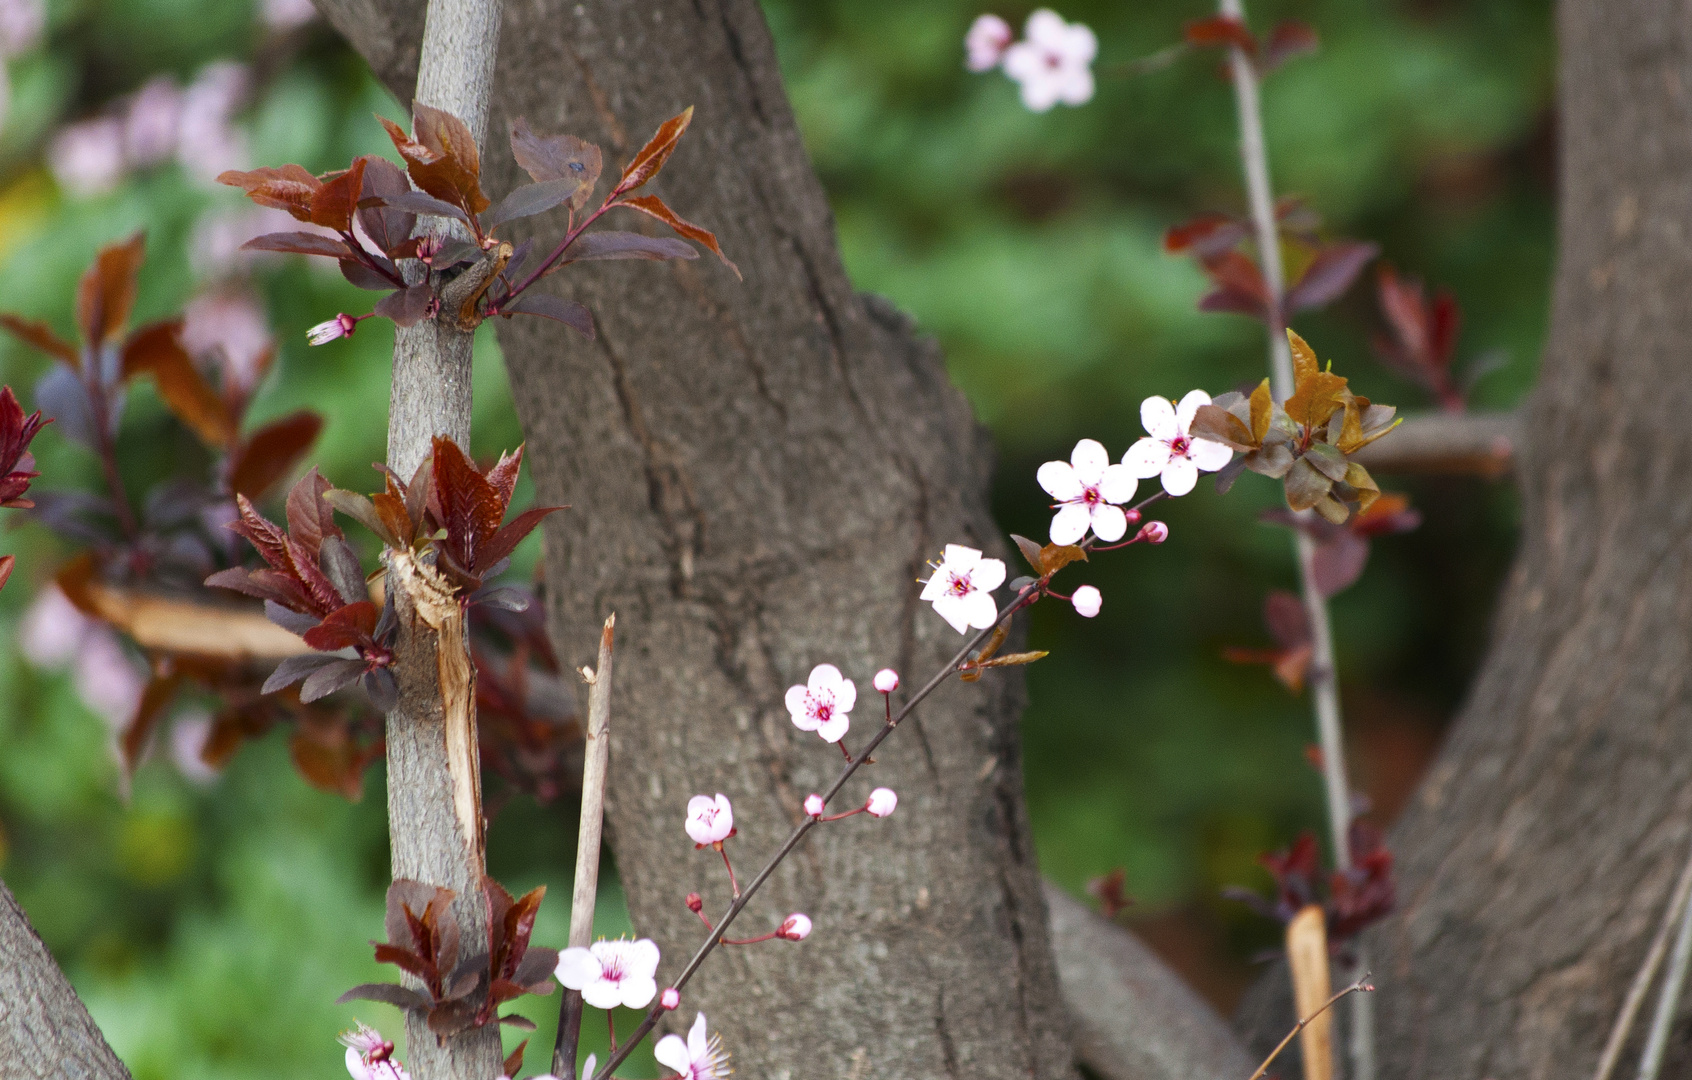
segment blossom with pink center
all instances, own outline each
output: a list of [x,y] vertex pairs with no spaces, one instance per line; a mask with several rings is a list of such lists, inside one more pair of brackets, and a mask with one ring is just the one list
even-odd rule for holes
[[667,1011],[672,1011],[679,1007],[680,999],[680,994],[678,989],[674,987],[668,987],[660,993],[660,1006]]
[[106,193],[116,186],[124,171],[124,132],[122,123],[113,118],[100,118],[69,125],[60,130],[49,143],[46,154],[49,169],[60,187],[75,197],[84,198]]
[[410,1080],[402,1064],[392,1058],[395,1044],[384,1039],[377,1030],[359,1022],[356,1029],[341,1033],[338,1039],[346,1048],[346,1067],[353,1080]]
[[819,794],[813,793],[806,797],[803,804],[804,811],[808,817],[820,817],[825,810],[825,802]]
[[1125,512],[1117,505],[1132,500],[1137,489],[1136,476],[1124,465],[1111,465],[1105,447],[1094,439],[1082,439],[1073,449],[1070,462],[1052,461],[1044,463],[1037,472],[1037,481],[1059,504],[1050,528],[1051,543],[1058,545],[1078,544],[1090,528],[1101,541],[1114,542],[1125,536],[1128,523]]
[[1024,27],[1024,39],[1009,46],[1004,52],[1003,67],[1007,75],[1020,84],[1023,104],[1031,111],[1044,113],[1060,102],[1074,106],[1086,103],[1094,94],[1094,79],[1090,66],[1097,53],[1097,38],[1091,29],[1080,23],[1069,23],[1050,9],[1038,9],[1030,15]]
[[561,952],[556,969],[557,979],[567,988],[580,991],[586,1003],[600,1009],[609,1009],[619,1006],[638,1009],[646,1007],[657,993],[655,974],[660,956],[658,947],[651,939],[597,941],[587,948],[571,947]]
[[856,701],[855,683],[844,678],[838,668],[825,662],[814,667],[806,685],[794,685],[787,691],[785,702],[795,726],[804,731],[815,731],[826,743],[837,743],[848,732],[850,722],[849,713]]
[[1089,585],[1083,585],[1076,589],[1072,597],[1072,603],[1076,611],[1085,618],[1092,618],[1098,615],[1102,606],[1102,597],[1100,592],[1096,587]]
[[878,787],[871,792],[865,804],[865,810],[871,815],[878,818],[889,816],[895,810],[897,803],[897,795],[892,789],[885,787]]
[[676,1071],[678,1080],[718,1080],[729,1075],[730,1071],[726,1066],[729,1056],[722,1048],[720,1035],[708,1034],[706,1016],[702,1011],[697,1016],[685,1041],[678,1035],[666,1035],[654,1046],[653,1055],[658,1062]]
[[899,676],[893,669],[885,668],[877,672],[873,680],[874,689],[884,694],[888,694],[896,690],[900,683]]
[[776,932],[776,936],[785,940],[800,941],[807,937],[812,929],[812,922],[806,914],[796,912],[787,917]]
[[732,805],[723,793],[717,793],[714,799],[710,796],[698,795],[691,798],[688,804],[685,827],[688,835],[701,847],[720,843],[734,833]]
[[1013,30],[1004,19],[996,15],[982,14],[975,19],[965,36],[966,58],[966,68],[973,72],[983,72],[991,70],[999,64],[1013,37]]
[[931,578],[926,581],[920,598],[933,604],[935,611],[961,634],[970,628],[985,629],[997,622],[998,612],[990,593],[1004,582],[1007,571],[1002,560],[983,557],[979,550],[956,544],[948,544]]
[[308,344],[312,346],[319,346],[338,339],[352,336],[356,329],[357,320],[342,312],[331,319],[313,326],[307,330]]
[[1224,444],[1189,435],[1189,428],[1198,409],[1211,403],[1210,395],[1201,390],[1194,390],[1183,397],[1178,404],[1159,396],[1149,397],[1141,404],[1142,423],[1148,434],[1130,447],[1122,462],[1135,477],[1143,479],[1161,475],[1162,485],[1169,496],[1181,496],[1190,492],[1196,484],[1199,472],[1214,472],[1229,464],[1233,451]]

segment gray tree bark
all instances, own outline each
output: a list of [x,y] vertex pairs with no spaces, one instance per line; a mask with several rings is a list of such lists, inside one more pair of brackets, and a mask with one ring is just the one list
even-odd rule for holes
[[[1692,471],[1692,383],[1687,362],[1692,323],[1692,26],[1685,4],[1666,0],[1561,0],[1558,25],[1561,41],[1559,251],[1547,351],[1516,442],[1523,511],[1522,547],[1506,586],[1488,658],[1453,732],[1391,839],[1399,855],[1400,911],[1370,937],[1378,995],[1383,1076],[1459,1080],[1589,1076],[1679,871],[1692,821],[1692,550],[1692,503],[1686,482]],[[1663,1076],[1684,1076],[1692,1066],[1692,1033],[1682,1016]],[[1289,1014],[1260,1009],[1252,1034],[1260,1046],[1280,1036]]]
[[129,1072],[111,1050],[81,1002],[4,883],[0,881],[0,1080],[130,1080]]

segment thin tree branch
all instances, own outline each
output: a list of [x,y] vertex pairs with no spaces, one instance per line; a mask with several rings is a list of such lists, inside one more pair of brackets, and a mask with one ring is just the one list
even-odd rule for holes
[[1675,1018],[1679,1000],[1692,958],[1692,904],[1683,905],[1678,933],[1663,984],[1660,989],[1658,1002],[1641,1060],[1638,1076],[1640,1080],[1657,1080]]
[[1372,472],[1423,473],[1478,476],[1490,479],[1501,479],[1512,471],[1521,433],[1521,420],[1517,412],[1449,413],[1433,412],[1407,416],[1402,424],[1388,437],[1369,444],[1352,457]]
[[1336,993],[1311,1015],[1301,1018],[1247,1080],[1259,1080],[1287,1045],[1318,1017],[1341,999],[1353,993],[1368,993],[1374,991],[1374,986],[1365,983],[1369,973],[1365,972],[1359,979]]
[[1631,985],[1604,1049],[1593,1080],[1608,1080],[1618,1062],[1640,1008],[1668,948],[1670,937],[1692,897],[1692,852],[1671,894],[1659,928]]
[[[604,625],[595,670],[581,672],[589,685],[582,788],[582,797],[568,946],[585,947],[590,943],[595,911],[602,836],[605,787],[608,772],[610,705],[612,685],[615,614],[610,615]],[[564,988],[551,1071],[557,1077],[574,1078],[583,1007],[581,991]]]

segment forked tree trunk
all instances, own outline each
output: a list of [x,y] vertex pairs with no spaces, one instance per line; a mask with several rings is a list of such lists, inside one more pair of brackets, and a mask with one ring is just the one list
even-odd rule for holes
[[[868,679],[882,665],[920,679],[955,652],[961,639],[916,598],[915,580],[947,541],[1004,551],[985,504],[991,449],[933,349],[892,309],[854,294],[838,259],[829,209],[800,142],[761,14],[754,0],[675,0],[638,4],[539,0],[508,5],[485,172],[495,193],[516,178],[497,136],[519,114],[540,131],[569,131],[601,144],[611,173],[664,118],[695,104],[694,124],[657,186],[681,215],[716,230],[745,282],[715,262],[595,264],[550,277],[546,285],[591,306],[600,336],[589,344],[550,323],[519,319],[499,326],[541,501],[572,504],[547,532],[547,588],[554,637],[571,664],[589,663],[604,615],[618,613],[620,672],[607,823],[637,929],[667,949],[659,980],[678,969],[703,932],[681,899],[697,887],[714,913],[729,901],[724,869],[710,852],[696,853],[681,827],[692,794],[727,792],[741,833],[728,847],[748,871],[787,834],[805,797],[839,770],[839,752],[791,726],[781,699],[817,662],[835,662],[860,685],[858,733],[874,727],[880,705]],[[883,822],[860,818],[819,829],[748,912],[744,933],[772,928],[791,910],[811,913],[818,929],[803,945],[775,942],[714,958],[690,987],[679,1020],[705,1008],[747,1076],[1071,1076],[1073,1055],[1046,936],[1046,914],[1023,803],[1019,738],[1020,676],[995,676],[943,691],[880,751],[878,764],[842,797],[856,801],[879,783],[899,790],[900,812]],[[408,52],[370,35],[402,33],[407,16],[384,4],[336,24],[377,64]],[[404,70],[378,69],[392,87],[410,86]]]
[[[1683,863],[1692,813],[1692,332],[1692,21],[1684,4],[1667,0],[1561,0],[1559,252],[1548,346],[1520,439],[1523,544],[1506,586],[1489,656],[1460,718],[1392,839],[1399,856],[1400,911],[1374,935],[1383,1077],[1461,1080],[1589,1076]],[[1682,1019],[1663,1076],[1685,1076],[1692,1067],[1692,1032]],[[1253,1033],[1261,1042],[1279,1026],[1279,1019]]]

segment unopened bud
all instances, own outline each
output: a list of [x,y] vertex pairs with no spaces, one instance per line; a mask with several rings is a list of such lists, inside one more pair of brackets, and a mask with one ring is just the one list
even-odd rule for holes
[[807,796],[803,804],[806,815],[813,818],[821,816],[824,810],[824,801],[820,795],[814,793]]
[[1128,508],[1123,511],[1128,524],[1132,525],[1137,523],[1141,520],[1143,515],[1138,509]]
[[693,912],[697,914],[702,911],[703,903],[701,896],[696,892],[690,892],[685,899],[686,906]]
[[1168,538],[1169,530],[1166,524],[1160,521],[1152,521],[1142,526],[1137,538],[1152,544],[1161,544]]
[[876,690],[884,694],[890,693],[897,689],[900,683],[898,674],[890,668],[886,668],[877,672],[874,677],[873,684]]
[[1102,597],[1100,592],[1096,587],[1089,585],[1084,585],[1077,588],[1072,598],[1072,603],[1076,611],[1084,617],[1093,618],[1099,614],[1102,604]]
[[807,937],[812,929],[812,921],[804,913],[793,913],[781,924],[776,936],[786,940],[799,941]]
[[897,803],[897,795],[892,789],[885,787],[880,787],[873,790],[866,801],[865,808],[866,812],[878,818],[889,816],[895,810]]
[[679,1006],[680,1000],[679,992],[675,987],[670,987],[663,990],[660,996],[660,1003],[662,1008],[666,1010],[674,1010]]

